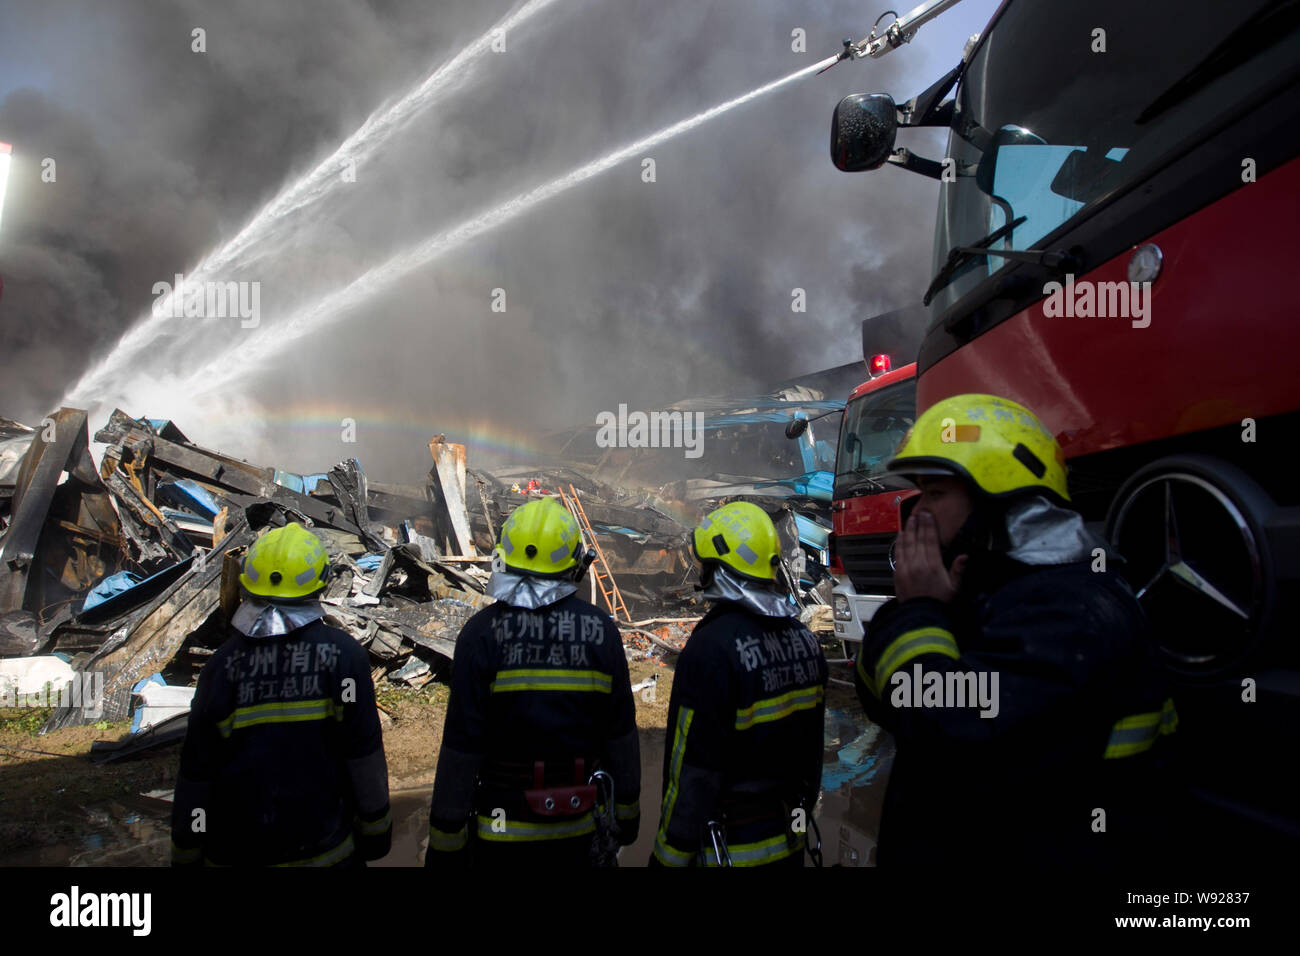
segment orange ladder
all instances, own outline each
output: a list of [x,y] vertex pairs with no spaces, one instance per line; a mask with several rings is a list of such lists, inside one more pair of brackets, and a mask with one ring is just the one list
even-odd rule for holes
[[597,558],[590,570],[612,617],[617,621],[621,620],[630,624],[631,618],[620,592],[611,569],[597,540],[591,524],[580,501],[575,487],[570,483],[568,496],[560,489],[560,495],[565,504],[578,522],[586,542],[596,553]]

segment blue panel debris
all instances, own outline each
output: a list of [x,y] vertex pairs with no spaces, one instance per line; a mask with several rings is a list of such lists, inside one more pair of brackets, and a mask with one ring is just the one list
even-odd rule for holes
[[305,492],[308,496],[314,493],[318,485],[322,483],[328,484],[329,480],[329,475],[324,473],[318,473],[302,476]]
[[211,520],[215,519],[221,508],[216,499],[198,483],[190,479],[181,479],[176,481],[159,483],[158,494],[178,507]]
[[814,471],[796,477],[753,483],[754,488],[782,486],[790,488],[800,495],[822,501],[831,502],[833,497],[834,475],[828,471]]
[[275,469],[273,473],[273,481],[277,484],[299,493],[303,493],[303,481],[301,476],[278,469]]
[[308,495],[312,494],[319,483],[323,482],[328,483],[328,474],[320,474],[300,475],[274,468],[273,481],[277,484],[299,493]]
[[799,417],[813,417],[806,412],[831,412],[844,410],[846,402],[842,400],[827,400],[796,402],[787,402],[764,399],[759,399],[746,403],[753,411],[742,411],[705,416],[705,430],[726,428],[738,425],[765,423],[785,424]]
[[380,565],[384,557],[382,553],[377,553],[371,552],[363,555],[356,559],[357,565],[367,571],[375,571]]
[[99,605],[112,596],[127,592],[138,584],[141,579],[130,571],[124,571],[106,577],[96,584],[84,600],[81,610],[83,614],[87,611]]
[[[870,784],[880,768],[878,746],[881,742],[879,726],[868,723],[867,727],[852,740],[837,749],[835,762],[823,764],[822,785],[825,792],[835,791],[845,786],[858,787]],[[861,717],[851,717],[832,708],[826,708],[826,724],[841,729],[861,725]],[[842,740],[838,733],[834,733],[830,738]]]
[[805,544],[817,550],[823,550],[827,548],[831,529],[825,527],[819,523],[798,513],[794,513],[795,518],[801,543]]
[[87,597],[78,618],[81,623],[90,623],[111,618],[144,603],[159,594],[180,577],[193,564],[194,558],[190,557],[141,580],[130,572],[120,572],[98,582]]

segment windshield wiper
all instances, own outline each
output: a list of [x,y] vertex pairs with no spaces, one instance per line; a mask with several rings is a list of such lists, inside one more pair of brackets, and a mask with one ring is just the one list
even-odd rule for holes
[[1022,215],[1008,223],[969,246],[959,246],[952,249],[945,264],[934,277],[923,298],[923,305],[929,305],[934,295],[951,282],[959,268],[972,259],[992,256],[1044,266],[1054,270],[1064,268],[1072,271],[1081,264],[1075,255],[1062,250],[998,250],[987,247],[1027,220]]
[[977,253],[968,251],[972,249],[979,251],[1007,235],[1015,228],[1026,221],[1027,217],[1022,216],[1008,222],[978,241],[972,247],[955,247],[951,249],[945,263],[933,278],[925,293],[922,304],[928,306],[933,296],[951,281],[959,267],[974,258]]
[[867,466],[858,466],[852,470],[851,474],[858,476],[861,481],[871,485],[875,489],[882,492],[890,490],[881,482],[872,476],[867,470]]

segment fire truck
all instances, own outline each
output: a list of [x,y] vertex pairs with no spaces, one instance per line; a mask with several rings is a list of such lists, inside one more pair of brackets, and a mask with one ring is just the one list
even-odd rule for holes
[[853,390],[845,407],[838,444],[832,502],[831,571],[837,583],[832,592],[834,634],[840,641],[861,643],[866,623],[878,608],[893,596],[893,545],[899,529],[899,504],[918,492],[907,481],[885,472],[884,467],[916,418],[915,362],[891,371],[889,355],[877,354],[865,359],[873,376]]
[[[1111,542],[1110,553],[1144,608],[1175,691],[1181,722],[1177,738],[1192,752],[1192,784],[1209,840],[1233,833],[1257,847],[1300,839],[1300,789],[1285,765],[1300,727],[1300,644],[1295,629],[1300,561],[1300,483],[1296,482],[1300,407],[1295,259],[1300,212],[1300,4],[1296,0],[1039,2],[1006,0],[938,82],[900,106],[890,94],[854,94],[838,103],[832,124],[831,159],[846,172],[894,166],[938,180],[939,196],[931,276],[922,296],[930,314],[917,359],[916,404],[921,410],[954,393],[993,393],[1035,410],[1065,451],[1073,503]],[[946,127],[949,142],[940,160],[895,145],[899,129]],[[845,58],[876,54],[911,38],[904,23],[855,45],[846,40]]]
[[[898,531],[898,504],[917,493],[907,481],[886,473],[884,466],[915,420],[915,362],[893,369],[894,355],[915,355],[923,309],[907,307],[864,318],[861,324],[863,362],[868,378],[853,389],[842,411],[831,492],[830,572],[835,582],[831,595],[835,636],[846,645],[846,660],[853,652],[847,644],[861,642],[867,620],[893,595],[892,547]],[[787,438],[802,436],[809,423],[796,418],[786,429]]]

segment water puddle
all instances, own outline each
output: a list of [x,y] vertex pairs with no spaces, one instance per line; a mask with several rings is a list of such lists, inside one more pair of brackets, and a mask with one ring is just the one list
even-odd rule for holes
[[425,787],[406,790],[392,791],[389,796],[393,822],[392,845],[389,854],[380,860],[371,862],[368,866],[387,867],[409,867],[422,866],[424,849],[428,837],[429,815],[432,787]]
[[823,768],[822,793],[816,817],[821,830],[824,865],[861,866],[875,865],[875,851],[885,788],[895,752],[893,738],[859,712],[828,707],[826,713],[826,745]]
[[0,855],[0,866],[52,866],[73,867],[164,866],[169,864],[171,804],[141,795],[107,803],[83,807],[84,820],[77,837],[47,845],[19,847]]

